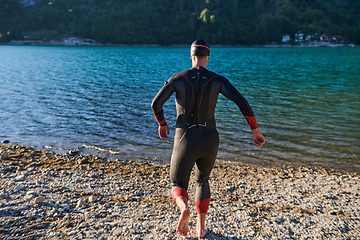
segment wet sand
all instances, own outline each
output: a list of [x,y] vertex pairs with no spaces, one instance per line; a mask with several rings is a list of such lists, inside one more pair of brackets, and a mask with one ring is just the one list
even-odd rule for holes
[[[169,179],[169,167],[155,164],[117,160],[107,160],[103,158],[89,155],[83,156],[74,151],[64,154],[58,154],[36,150],[28,147],[0,145],[0,239],[191,239],[195,236],[196,214],[194,203],[195,182],[192,176],[189,189],[190,225],[190,233],[186,238],[175,233],[179,211],[171,199]],[[210,181],[212,194],[207,220],[208,233],[204,239],[360,239],[360,184],[359,175],[319,169],[281,167],[283,168],[267,168],[244,165],[231,166],[218,163],[213,170]]]

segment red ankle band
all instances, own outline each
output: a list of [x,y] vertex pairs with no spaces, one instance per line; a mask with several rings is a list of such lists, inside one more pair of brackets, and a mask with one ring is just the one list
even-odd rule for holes
[[205,198],[207,199],[199,200],[195,201],[196,209],[198,214],[205,213],[205,214],[207,213],[210,201],[210,198]]

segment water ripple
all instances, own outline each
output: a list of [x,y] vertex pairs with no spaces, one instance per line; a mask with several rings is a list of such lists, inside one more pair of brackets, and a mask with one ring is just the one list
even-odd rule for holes
[[[173,95],[163,108],[171,128],[171,138],[165,141],[158,139],[157,124],[152,115],[150,104],[156,93],[171,75],[190,67],[189,52],[187,48],[126,47],[110,48],[0,46],[0,93],[2,97],[0,105],[0,137],[16,143],[40,147],[46,146],[64,149],[83,147],[87,149],[99,149],[103,152],[119,154],[123,156],[150,159],[170,160],[176,114]],[[235,104],[220,96],[216,113],[217,124],[220,134],[220,144],[219,159],[269,165],[291,164],[330,167],[360,172],[360,140],[359,136],[360,114],[360,52],[358,48],[318,49],[287,48],[283,49],[261,48],[213,48],[208,68],[227,77],[249,101],[256,115],[259,125],[268,142],[261,149],[252,144],[249,127]]]

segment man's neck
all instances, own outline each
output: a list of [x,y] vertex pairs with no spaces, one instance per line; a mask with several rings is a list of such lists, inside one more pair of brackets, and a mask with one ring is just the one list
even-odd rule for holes
[[195,68],[199,69],[201,67],[207,68],[207,59],[203,58],[201,59],[194,57],[196,58],[192,58],[192,67]]
[[206,65],[195,64],[191,67],[198,69],[201,67],[206,68]]

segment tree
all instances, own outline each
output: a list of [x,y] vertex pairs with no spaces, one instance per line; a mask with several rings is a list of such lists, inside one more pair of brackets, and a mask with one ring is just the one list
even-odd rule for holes
[[225,1],[217,0],[135,0],[131,1],[119,0],[37,0],[36,5],[24,7],[18,0],[0,0],[0,41],[7,42],[20,37],[20,33],[39,32],[51,32],[58,38],[69,37],[73,36],[94,39],[102,44],[107,42],[129,44],[153,43],[164,44],[186,44],[196,38],[202,37],[207,39],[213,44],[262,44],[268,42],[281,42],[281,35],[288,34],[292,36],[299,30],[311,34],[319,33],[340,34],[354,41],[359,38],[358,29],[360,25],[360,2],[348,0],[232,0]]

